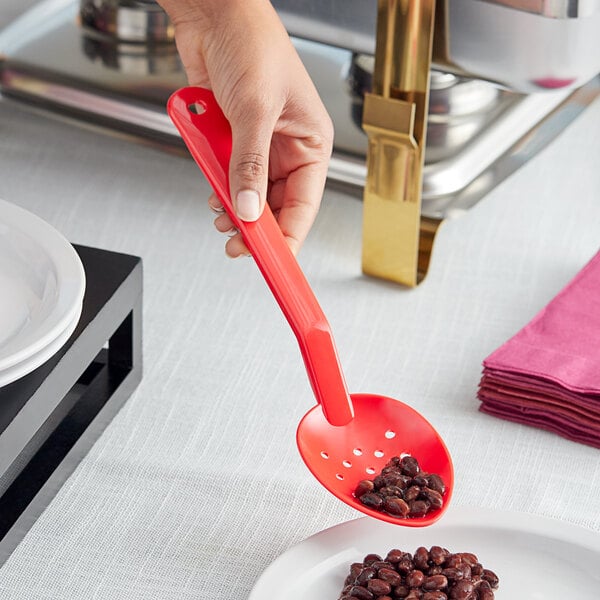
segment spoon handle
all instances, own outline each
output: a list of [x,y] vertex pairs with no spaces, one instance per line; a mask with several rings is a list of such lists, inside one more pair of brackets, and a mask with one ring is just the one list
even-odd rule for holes
[[297,338],[314,394],[330,424],[340,426],[349,423],[353,417],[353,410],[330,327],[324,314],[298,263],[289,248],[268,204],[259,219],[254,222],[245,222],[236,217],[229,191],[229,166],[231,151],[231,132],[229,124],[217,103],[211,91],[197,87],[186,87],[175,92],[168,101],[167,110],[193,157],[207,178],[235,226],[241,233],[246,244]]

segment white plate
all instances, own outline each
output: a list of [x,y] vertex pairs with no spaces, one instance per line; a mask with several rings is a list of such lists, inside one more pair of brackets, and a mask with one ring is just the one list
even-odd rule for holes
[[85,288],[85,276],[83,266],[72,245],[54,228],[38,217],[19,207],[0,200],[0,303],[0,371],[4,372],[11,367],[30,364],[28,360],[45,349],[56,346],[55,342],[59,337],[63,338],[66,331],[80,314]]
[[52,357],[67,341],[72,334],[78,324],[81,313],[81,307],[73,320],[62,333],[49,344],[25,360],[4,370],[0,371],[0,387],[7,385],[31,372]]
[[496,572],[500,579],[500,587],[495,593],[496,600],[561,600],[568,597],[583,600],[598,600],[600,596],[600,534],[562,522],[527,514],[450,506],[444,518],[428,528],[413,528],[397,526],[366,517],[344,523],[318,533],[288,550],[271,564],[257,582],[248,600],[271,600],[275,597],[291,600],[337,600],[352,562],[360,562],[367,553],[384,555],[394,547],[412,553],[420,546],[440,545],[453,552],[474,552],[484,567]]

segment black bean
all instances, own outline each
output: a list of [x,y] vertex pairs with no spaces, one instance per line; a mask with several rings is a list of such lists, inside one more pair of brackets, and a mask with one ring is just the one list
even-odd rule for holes
[[477,600],[494,600],[494,594],[491,586],[488,582],[484,580],[480,580],[476,585],[476,594]]
[[409,503],[409,515],[412,517],[422,517],[426,515],[429,509],[429,503],[425,501],[421,500],[415,500]]
[[461,579],[451,589],[449,594],[449,598],[453,600],[469,600],[474,590],[473,583],[469,580],[465,579]]
[[375,486],[372,480],[361,480],[357,486],[354,493],[357,498],[361,498],[365,494],[371,492]]
[[376,578],[370,580],[367,584],[367,589],[376,597],[381,596],[385,596],[391,592],[392,586],[387,582],[380,579]]
[[428,576],[423,583],[422,586],[424,590],[441,590],[448,586],[448,580],[444,575],[438,574],[436,575]]
[[442,574],[447,577],[450,582],[454,582],[458,580],[463,578],[464,574],[460,568],[454,567],[451,567],[442,569]]
[[481,590],[491,590],[492,588],[488,581],[483,580],[479,580],[474,582],[474,587],[477,592]]
[[406,582],[409,587],[413,588],[417,588],[422,586],[425,580],[425,575],[421,570],[415,569],[409,573],[406,577]]
[[384,501],[382,496],[376,493],[366,493],[360,497],[361,503],[370,508],[377,509],[375,510],[382,508]]
[[392,586],[396,586],[401,585],[402,579],[401,575],[397,571],[392,568],[380,568],[377,573],[377,577],[387,582]]
[[447,559],[445,562],[444,566],[447,568],[452,568],[459,567],[462,565],[462,561],[459,555],[457,554],[451,554]]
[[412,557],[410,558],[405,558],[400,561],[396,564],[396,568],[400,574],[406,574],[415,568],[414,567]]
[[386,485],[384,475],[380,474],[373,479],[373,483],[376,489],[378,490]]
[[362,563],[355,562],[357,563],[352,563],[352,564],[350,568],[350,575],[348,575],[354,579],[355,579],[363,569],[365,565],[361,562]]
[[410,502],[417,499],[422,489],[415,485],[411,485],[411,486],[407,488],[404,492],[404,498],[406,502]]
[[350,596],[359,600],[374,600],[374,594],[368,590],[364,587],[360,586],[353,586],[350,591]]
[[403,491],[400,487],[396,486],[384,486],[377,491],[385,497],[396,497],[403,498]]
[[463,553],[459,553],[459,558],[460,556],[461,561],[472,567],[478,564],[478,559],[476,555],[472,553],[468,553],[464,552]]
[[412,483],[417,486],[422,487],[427,487],[428,485],[428,478],[423,474],[418,474],[412,479]]
[[427,481],[428,479],[427,487],[436,491],[440,493],[440,494],[444,494],[446,490],[446,487],[441,477],[438,474],[432,473],[427,475]]
[[401,458],[400,465],[402,473],[409,476],[414,477],[420,472],[420,467],[417,459],[409,455],[408,455]]
[[406,554],[406,553],[398,549],[393,549],[388,552],[388,553],[385,560],[391,563],[398,563]]
[[424,498],[429,504],[432,509],[440,509],[443,504],[443,500],[442,496],[439,492],[427,487],[421,489],[421,494]]
[[409,505],[402,499],[398,497],[389,497],[384,500],[383,508],[388,514],[395,516],[405,517],[409,514],[410,510]]
[[371,566],[370,566],[363,569],[355,579],[355,583],[358,585],[366,585],[369,580],[373,578],[377,575],[377,570]]
[[385,486],[395,486],[401,489],[405,489],[408,485],[411,480],[411,478],[407,476],[403,475],[398,471],[391,471],[383,476]]
[[430,555],[430,559],[433,564],[438,565],[442,565],[445,560],[449,554],[447,550],[439,546],[432,546],[429,551]]
[[415,551],[414,555],[413,560],[415,567],[424,571],[429,567],[429,552],[425,547],[421,546]]
[[499,585],[499,579],[497,575],[492,571],[488,569],[483,569],[482,575],[482,579],[488,582],[492,589],[497,589]]

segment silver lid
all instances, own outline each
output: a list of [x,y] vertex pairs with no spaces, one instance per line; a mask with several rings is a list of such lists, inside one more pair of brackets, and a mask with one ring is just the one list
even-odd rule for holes
[[119,41],[147,43],[162,43],[174,41],[174,28],[167,15],[161,7],[153,0],[80,0],[80,19],[83,27],[102,36],[106,36]]

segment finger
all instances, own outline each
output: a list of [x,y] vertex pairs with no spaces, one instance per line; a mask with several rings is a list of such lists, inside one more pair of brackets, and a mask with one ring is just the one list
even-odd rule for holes
[[227,256],[231,258],[237,258],[241,256],[250,256],[250,252],[244,243],[240,232],[230,237],[225,246],[225,251]]
[[215,228],[221,233],[230,234],[237,233],[237,229],[232,221],[228,215],[224,213],[215,218],[214,223]]
[[221,214],[225,212],[225,210],[223,206],[214,193],[212,193],[208,199],[208,203],[209,207],[213,212],[217,214]]
[[327,171],[327,165],[314,164],[305,166],[290,174],[286,180],[274,183],[271,190],[271,197],[275,206],[280,206],[277,218],[278,223],[292,252],[295,256],[305,240],[319,210],[325,184]]
[[231,120],[232,134],[232,150],[230,162],[230,190],[237,216],[244,221],[256,221],[260,216],[264,208],[267,190],[269,152],[275,121],[263,110],[258,108],[249,115],[247,109],[238,120]]

